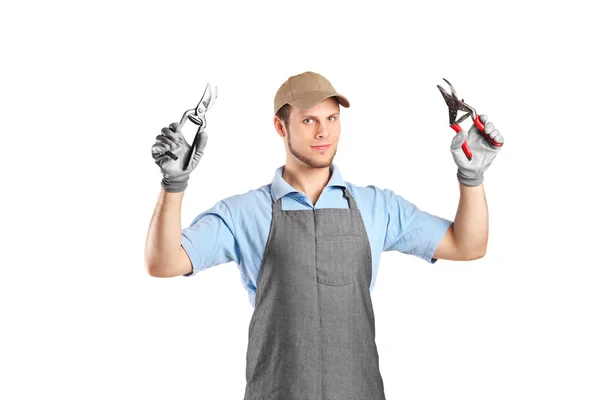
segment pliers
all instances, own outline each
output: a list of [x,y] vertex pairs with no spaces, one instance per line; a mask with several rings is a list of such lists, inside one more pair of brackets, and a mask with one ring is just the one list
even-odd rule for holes
[[[458,98],[455,90],[448,80],[442,78],[449,86],[451,91],[451,95],[439,85],[437,85],[449,109],[450,127],[457,133],[461,131],[460,123],[470,116],[474,122],[475,125],[488,140],[494,146],[500,147],[504,144],[494,141],[491,137],[485,133],[484,128],[485,124],[481,120],[475,109],[464,102],[464,99],[460,100]],[[472,153],[466,140],[462,145],[463,151],[470,161],[472,158]],[[467,112],[457,120],[456,119],[458,110]]]
[[[218,93],[217,87],[215,86],[213,91],[209,82],[206,87],[201,99],[196,108],[185,111],[179,123],[179,129],[182,129],[183,125],[188,119],[194,123],[194,124],[199,126],[194,140],[192,143],[192,147],[197,142],[197,138],[201,131],[205,129],[207,123],[205,114],[212,106],[216,100]],[[174,160],[178,160],[178,156],[169,151],[164,153]],[[193,147],[190,152],[190,156],[194,151]]]

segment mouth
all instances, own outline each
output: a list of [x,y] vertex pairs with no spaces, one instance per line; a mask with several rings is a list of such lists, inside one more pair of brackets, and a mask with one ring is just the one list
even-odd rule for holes
[[331,146],[331,144],[327,144],[329,145],[312,146],[310,147],[314,150],[319,151],[324,151],[328,150]]

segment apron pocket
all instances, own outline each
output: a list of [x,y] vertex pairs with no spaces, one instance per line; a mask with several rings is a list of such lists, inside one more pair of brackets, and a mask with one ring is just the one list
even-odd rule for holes
[[316,237],[316,250],[317,254],[316,261],[316,274],[318,283],[336,286],[346,285],[352,283],[357,279],[361,235],[337,235],[335,236],[326,236]]

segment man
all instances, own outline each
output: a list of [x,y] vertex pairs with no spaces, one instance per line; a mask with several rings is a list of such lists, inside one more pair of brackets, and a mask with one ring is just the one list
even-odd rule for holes
[[[277,169],[271,184],[220,201],[212,208],[198,215],[189,226],[181,231],[180,216],[182,198],[190,173],[203,153],[207,140],[203,132],[191,168],[183,172],[179,162],[163,155],[168,150],[180,156],[191,150],[175,123],[161,131],[153,148],[153,156],[163,172],[162,190],[148,233],[145,254],[146,265],[151,276],[191,276],[209,267],[233,261],[239,266],[242,280],[254,309],[249,328],[245,400],[270,399],[385,399],[375,339],[375,324],[370,292],[373,288],[381,252],[394,250],[414,255],[434,264],[438,259],[473,260],[482,257],[486,252],[488,223],[487,208],[482,182],[484,173],[499,149],[488,144],[476,127],[458,133],[452,141],[451,150],[458,167],[460,199],[454,222],[425,212],[392,191],[371,186],[359,187],[343,180],[339,169],[333,162],[341,132],[340,106],[350,107],[348,99],[337,92],[326,77],[311,71],[289,77],[277,91],[274,101],[274,127],[283,140],[287,155],[286,164]],[[484,115],[485,133],[499,141],[504,139]],[[469,163],[460,147],[467,138],[474,158]]]

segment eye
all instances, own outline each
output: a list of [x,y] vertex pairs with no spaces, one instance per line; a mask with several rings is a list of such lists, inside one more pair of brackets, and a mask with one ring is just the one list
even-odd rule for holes
[[331,117],[329,118],[332,118],[334,120],[337,118],[333,116]]
[[307,121],[312,120],[312,118],[308,118],[304,120],[304,122]]

